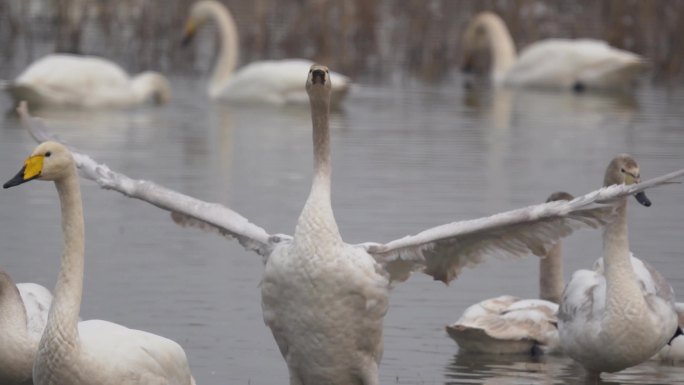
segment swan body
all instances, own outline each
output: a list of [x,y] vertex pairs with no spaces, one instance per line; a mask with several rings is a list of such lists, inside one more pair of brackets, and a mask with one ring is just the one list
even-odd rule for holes
[[54,292],[54,299],[50,308],[46,325],[33,364],[33,384],[38,385],[142,385],[146,384],[173,385],[194,385],[184,351],[178,344],[170,340],[143,331],[133,330],[107,321],[95,320],[78,322],[82,292],[84,259],[84,224],[79,182],[73,156],[64,146],[55,142],[44,142],[36,148],[19,173],[2,187],[8,188],[36,179],[55,181],[61,203],[64,244],[59,276]]
[[[541,258],[539,267],[540,299],[522,299],[509,295],[505,295],[485,300],[468,307],[456,322],[446,327],[447,334],[458,344],[460,349],[472,353],[503,354],[529,354],[554,353],[560,349],[557,325],[558,304],[563,291],[563,280],[561,246],[560,240],[551,249],[545,258]],[[572,200],[573,196],[565,192],[554,192],[546,201]]]
[[[559,333],[563,351],[584,366],[590,376],[597,376],[602,372],[615,372],[640,363],[648,359],[664,347],[674,335],[677,328],[677,317],[674,306],[674,294],[669,284],[654,268],[632,256],[629,250],[626,219],[626,198],[622,199],[615,218],[606,224],[603,235],[604,255],[595,265],[594,270],[580,270],[574,273],[564,292],[559,309]],[[627,155],[621,155],[612,160],[606,172],[605,185],[624,183],[631,184],[639,181],[639,169],[635,161]],[[651,204],[644,196],[637,195],[637,199],[646,206]]]
[[[665,363],[682,365],[684,362],[684,335],[681,334],[676,336],[656,354],[653,358]],[[679,327],[684,329],[684,303],[676,303],[675,306],[677,312]]]
[[24,99],[33,107],[69,107],[92,108],[133,106],[152,100],[158,103],[165,103],[170,99],[171,89],[167,79],[155,72],[144,72],[132,78],[117,64],[99,57],[64,54],[50,54],[34,62],[12,82],[5,87],[17,104]]
[[[250,63],[235,72],[238,61],[239,49],[238,33],[233,16],[223,4],[212,0],[204,0],[193,3],[186,25],[183,42],[190,42],[200,25],[211,20],[217,25],[220,45],[219,56],[208,86],[209,98],[238,102],[252,102],[279,105],[308,103],[308,97],[302,86],[302,80],[309,70],[313,62],[303,59],[293,59],[258,61]],[[338,106],[346,96],[350,87],[350,80],[345,76],[334,72],[330,74],[333,81],[332,96],[332,106]]]
[[4,270],[0,270],[0,347],[0,383],[7,385],[16,385],[30,383],[32,376],[32,368],[34,359],[40,339],[46,324],[48,311],[52,298],[51,293],[42,286],[32,283],[22,283],[15,285],[13,280]]
[[493,60],[492,75],[495,82],[502,85],[551,89],[579,90],[588,89],[609,90],[629,88],[644,71],[647,65],[644,59],[636,54],[609,46],[606,42],[592,39],[548,39],[537,42],[527,47],[516,56],[514,44],[506,25],[498,15],[490,12],[484,12],[477,15],[469,25],[464,35],[466,68],[472,59],[473,52],[483,46],[488,46]]
[[[639,184],[607,187],[568,201],[548,202],[477,219],[449,223],[386,243],[368,242],[354,245],[343,242],[335,220],[331,202],[331,177],[329,117],[331,83],[329,69],[316,64],[310,69],[306,85],[311,107],[314,151],[314,172],[310,192],[296,225],[294,235],[271,234],[231,209],[219,204],[202,201],[147,181],[132,179],[101,164],[86,155],[74,152],[73,156],[82,176],[96,181],[101,186],[150,203],[169,211],[177,224],[215,232],[234,240],[262,257],[265,265],[262,283],[262,307],[264,320],[271,330],[289,371],[291,385],[336,384],[378,385],[378,367],[382,354],[382,322],[387,306],[390,284],[407,280],[413,272],[422,272],[444,282],[454,280],[465,266],[474,266],[490,257],[513,258],[534,254],[544,256],[559,239],[581,228],[596,228],[606,223],[614,214],[614,206],[624,197],[684,175],[684,169]],[[22,124],[39,141],[51,138],[42,121],[31,117],[23,104],[19,109]]]

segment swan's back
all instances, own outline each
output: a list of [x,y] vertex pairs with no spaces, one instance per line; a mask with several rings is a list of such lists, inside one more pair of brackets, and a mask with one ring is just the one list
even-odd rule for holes
[[17,286],[26,311],[28,331],[32,338],[39,340],[46,326],[48,317],[49,309],[52,302],[52,295],[50,291],[43,286],[33,283],[19,283]]

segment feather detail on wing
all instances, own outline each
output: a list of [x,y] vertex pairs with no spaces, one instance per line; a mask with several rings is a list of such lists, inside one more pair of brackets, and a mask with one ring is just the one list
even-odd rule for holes
[[[271,236],[262,228],[250,222],[239,214],[222,205],[215,203],[208,203],[166,188],[149,181],[132,179],[120,173],[113,171],[105,165],[98,163],[90,157],[71,150],[82,177],[95,181],[103,188],[117,191],[127,196],[145,201],[172,213],[173,220],[180,225],[196,227],[206,230],[210,229],[238,242],[247,249],[255,252],[265,257],[269,255],[275,243],[290,238],[284,235]],[[30,116],[26,105],[23,101],[18,108],[22,125],[37,141],[56,140],[47,130],[44,123],[41,119]]]
[[581,228],[598,228],[604,224],[612,217],[614,205],[619,199],[658,185],[666,184],[673,179],[684,175],[684,169],[637,184],[605,187],[570,201],[555,201],[501,213],[478,219],[450,223],[432,228],[415,235],[392,241],[386,244],[366,243],[357,245],[366,249],[388,272],[392,281],[403,281],[414,271],[422,271],[435,279],[447,283],[455,279],[464,266],[473,266],[482,262],[488,257],[510,258],[523,257],[531,253],[540,256],[544,256],[557,240]]

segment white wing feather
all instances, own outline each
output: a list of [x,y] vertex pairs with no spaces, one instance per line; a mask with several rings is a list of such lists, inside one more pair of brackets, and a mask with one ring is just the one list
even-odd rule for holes
[[52,295],[50,291],[43,286],[33,283],[17,283],[17,287],[25,308],[27,319],[27,327],[30,334],[38,341],[41,337],[47,322],[49,310],[52,300]]

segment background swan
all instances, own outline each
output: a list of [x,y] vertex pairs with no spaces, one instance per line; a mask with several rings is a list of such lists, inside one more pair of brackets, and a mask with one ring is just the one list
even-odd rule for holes
[[524,86],[555,89],[622,89],[631,86],[646,67],[646,61],[639,55],[612,47],[603,41],[588,39],[548,39],[537,42],[525,48],[517,57],[513,40],[503,20],[496,14],[489,12],[482,12],[475,17],[468,26],[464,34],[464,48],[465,68],[470,69],[475,51],[483,47],[489,48],[492,65],[491,74],[496,83],[514,86]]
[[0,347],[0,383],[7,385],[17,385],[30,383],[32,376],[32,366],[39,342],[47,321],[49,307],[52,300],[52,295],[47,289],[40,285],[32,283],[15,283],[6,271],[0,269]]
[[[296,226],[294,236],[271,234],[230,209],[218,204],[204,202],[146,181],[134,180],[114,171],[85,155],[74,153],[75,160],[84,177],[93,179],[105,189],[112,189],[170,211],[177,223],[212,230],[236,240],[246,248],[262,256],[266,266],[262,283],[262,307],[265,321],[270,327],[290,372],[290,384],[378,384],[378,364],[382,355],[382,320],[387,309],[390,282],[406,280],[413,271],[420,271],[446,283],[453,280],[464,266],[474,266],[488,257],[521,257],[529,254],[544,255],[559,238],[579,228],[600,226],[612,212],[612,202],[684,174],[682,170],[636,185],[605,188],[566,202],[551,202],[502,213],[483,218],[446,224],[384,244],[377,243],[347,244],[341,238],[333,214],[330,195],[331,172],[328,115],[331,81],[327,67],[313,66],[307,84],[312,112],[314,155],[314,175],[310,193]],[[37,138],[47,138],[42,121],[31,117],[23,109],[21,122]]]
[[84,225],[79,180],[72,155],[64,146],[55,142],[44,142],[35,149],[18,174],[2,186],[8,188],[36,179],[54,181],[60,198],[64,244],[59,276],[54,292],[55,296],[50,309],[48,319],[33,366],[33,381],[35,385],[147,385],[152,384],[185,385],[194,384],[184,351],[178,344],[165,338],[142,331],[134,330],[106,321],[96,320],[78,322],[82,294],[84,259]]
[[[650,358],[672,339],[677,329],[677,317],[674,307],[674,294],[669,284],[656,270],[632,256],[629,248],[626,212],[627,202],[624,196],[616,208],[616,216],[606,224],[603,233],[603,258],[598,260],[593,270],[580,270],[574,273],[564,292],[559,309],[559,333],[563,351],[584,366],[590,377],[596,377],[602,372],[615,372],[640,363]],[[631,156],[624,154],[616,157],[611,161],[606,171],[604,181],[604,186],[639,183],[640,179],[639,167]],[[638,201],[645,206],[651,205],[643,192],[636,195]]]
[[[540,299],[522,299],[508,295],[488,299],[468,307],[456,322],[446,327],[447,332],[456,342],[461,350],[477,353],[500,354],[528,354],[553,353],[559,349],[557,318],[558,305],[564,288],[562,266],[561,241],[558,241],[544,258],[540,258],[539,277],[540,286],[539,291]],[[547,202],[573,199],[572,195],[564,192],[557,192],[548,197]]]
[[166,78],[159,73],[148,71],[131,78],[120,66],[103,58],[65,54],[50,54],[34,62],[12,82],[3,86],[17,104],[24,99],[33,107],[76,107],[87,108],[110,107],[123,107],[141,104],[151,100],[160,104],[168,102],[171,96],[171,87]]
[[[220,45],[219,56],[208,86],[208,94],[213,99],[250,102],[262,102],[277,105],[283,105],[289,103],[308,103],[308,98],[302,87],[302,79],[308,72],[313,62],[303,59],[268,60],[249,63],[235,73],[239,55],[239,43],[237,27],[230,11],[221,3],[211,0],[204,0],[193,3],[185,28],[183,42],[187,44],[202,24],[211,20],[217,25]],[[332,72],[331,77],[334,85],[332,91],[332,105],[338,106],[349,91],[351,81],[345,76]]]

